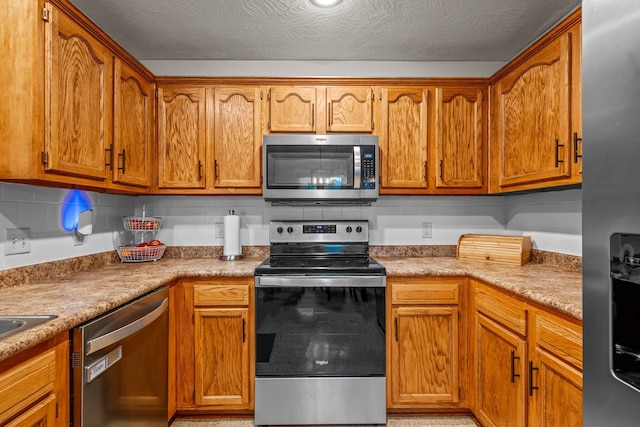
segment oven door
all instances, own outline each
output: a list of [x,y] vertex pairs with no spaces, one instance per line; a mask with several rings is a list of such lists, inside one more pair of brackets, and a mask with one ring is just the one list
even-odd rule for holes
[[385,277],[369,276],[315,277],[311,276],[261,276],[256,278],[255,300],[256,326],[256,377],[385,377]]
[[334,276],[326,277],[304,276],[256,276],[256,335],[255,425],[386,424],[385,327],[384,313],[386,280],[384,276]]

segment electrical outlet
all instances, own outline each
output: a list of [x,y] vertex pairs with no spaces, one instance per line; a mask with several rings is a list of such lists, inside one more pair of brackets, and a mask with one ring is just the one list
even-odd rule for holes
[[18,228],[16,229],[6,229],[6,233],[7,237],[5,244],[5,255],[28,253],[31,251],[30,246],[30,228]]
[[432,238],[432,222],[422,222],[422,238]]
[[215,223],[215,238],[224,238],[224,224],[222,223]]

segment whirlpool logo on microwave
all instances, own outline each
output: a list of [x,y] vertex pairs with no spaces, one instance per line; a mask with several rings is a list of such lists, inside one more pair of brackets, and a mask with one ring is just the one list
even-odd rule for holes
[[315,364],[321,366],[328,365],[328,360],[317,360],[316,359]]

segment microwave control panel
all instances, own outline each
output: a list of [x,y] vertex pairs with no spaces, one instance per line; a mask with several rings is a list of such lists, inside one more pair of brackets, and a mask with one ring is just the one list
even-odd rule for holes
[[376,178],[375,167],[376,163],[375,152],[375,146],[371,145],[360,146],[361,150],[361,189],[376,189]]

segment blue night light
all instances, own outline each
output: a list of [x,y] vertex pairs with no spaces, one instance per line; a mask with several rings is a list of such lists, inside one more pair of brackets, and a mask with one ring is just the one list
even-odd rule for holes
[[90,198],[86,192],[79,190],[70,190],[62,201],[61,216],[61,225],[64,230],[69,232],[77,228],[78,224],[78,217],[80,212],[92,209],[92,204]]

